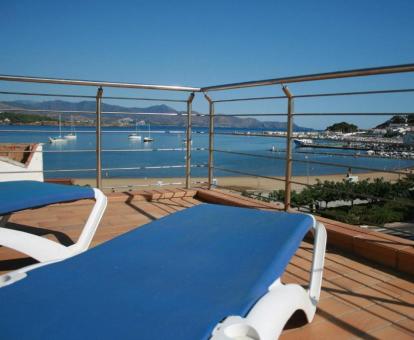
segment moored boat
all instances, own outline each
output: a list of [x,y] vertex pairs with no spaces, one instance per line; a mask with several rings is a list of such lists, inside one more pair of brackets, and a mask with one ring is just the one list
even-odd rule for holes
[[144,137],[143,142],[151,142],[155,139],[151,138],[150,132],[151,134],[150,129],[150,124],[148,124],[148,136],[146,137]]
[[[135,125],[135,132],[128,135],[128,139],[133,140],[141,140],[142,137],[138,134],[137,127],[138,123],[136,120]],[[144,140],[145,142],[145,139]]]
[[313,140],[311,139],[293,139],[293,140],[295,144],[295,146],[301,147],[308,146],[312,146],[313,144]]
[[63,137],[66,139],[73,140],[77,139],[77,137],[74,127],[73,121],[73,117],[71,115],[71,132]]
[[68,140],[62,137],[61,124],[61,115],[59,115],[59,136],[55,137],[50,137],[48,138],[50,143],[62,143],[67,141]]

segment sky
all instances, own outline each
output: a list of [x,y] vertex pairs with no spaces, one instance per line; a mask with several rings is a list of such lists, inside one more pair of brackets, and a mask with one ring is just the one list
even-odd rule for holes
[[[0,39],[1,43],[0,74],[37,76],[172,85],[201,86],[359,68],[414,63],[414,0],[371,0],[213,1],[121,1],[53,1],[1,0]],[[383,95],[379,96],[297,100],[294,107],[297,112],[414,112],[413,93],[401,95]],[[294,94],[375,89],[414,88],[414,74],[398,74],[376,77],[352,79],[289,85]],[[286,111],[286,101],[260,101],[217,104],[216,111],[222,113],[277,113]],[[344,120],[356,123],[362,127],[370,127],[383,121],[386,117],[342,117],[328,117],[296,118],[295,123],[314,128],[324,128],[331,123]],[[44,91],[62,93],[95,94],[96,88],[86,88],[0,82],[0,90]],[[214,99],[250,96],[282,95],[280,85],[243,90],[211,93]],[[158,93],[154,91],[105,89],[105,95],[152,96],[167,98],[186,98],[186,93]],[[208,108],[202,95],[198,94],[194,102],[194,109],[206,113]],[[117,103],[129,106],[147,106],[148,102]],[[20,97],[2,96],[3,99],[23,99]]]

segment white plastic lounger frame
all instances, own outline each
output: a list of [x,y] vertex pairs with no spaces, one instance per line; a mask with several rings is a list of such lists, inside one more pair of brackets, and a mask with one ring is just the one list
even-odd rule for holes
[[316,221],[312,215],[313,220],[314,238],[314,248],[312,266],[310,277],[310,283],[308,291],[298,284],[282,284],[279,277],[269,288],[269,291],[256,303],[245,318],[238,316],[229,316],[221,323],[217,325],[212,334],[211,340],[249,339],[254,340],[270,340],[277,339],[280,335],[286,323],[294,313],[298,310],[304,311],[308,322],[312,321],[316,311],[316,307],[319,299],[321,289],[326,243],[327,236],[326,230],[323,224]]
[[[77,242],[72,245],[67,247],[61,244],[39,236],[16,230],[1,227],[6,223],[0,223],[0,245],[10,248],[25,254],[40,262],[0,276],[0,287],[10,284],[25,276],[27,271],[55,262],[60,261],[86,251],[90,244],[102,217],[107,205],[107,197],[98,189],[94,189],[95,204],[92,210]],[[6,215],[4,218],[7,219]]]

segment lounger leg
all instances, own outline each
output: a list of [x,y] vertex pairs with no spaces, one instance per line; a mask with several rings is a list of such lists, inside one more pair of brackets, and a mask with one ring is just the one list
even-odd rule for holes
[[[311,273],[310,281],[309,294],[315,305],[318,303],[321,289],[323,272],[325,255],[327,238],[327,233],[325,228],[323,224],[319,222],[315,222],[314,246],[313,257]],[[312,318],[309,322],[313,319],[313,315]]]
[[303,310],[307,316],[308,320],[312,319],[316,309],[316,306],[310,298],[308,292],[299,285],[295,284],[291,284],[285,285],[281,284],[272,288],[271,291],[261,298],[245,318],[231,316],[215,328],[212,339],[215,340],[226,340],[242,338],[247,338],[265,340],[270,340],[277,339],[280,335],[285,325],[292,315],[298,310]]
[[5,227],[5,226],[8,222],[11,216],[10,214],[8,215],[0,216],[0,227]]

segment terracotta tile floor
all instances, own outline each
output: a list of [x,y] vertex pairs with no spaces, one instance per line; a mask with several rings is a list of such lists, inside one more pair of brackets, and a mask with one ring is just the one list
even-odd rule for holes
[[[282,339],[351,339],[356,338],[379,339],[414,339],[414,279],[338,251],[333,248],[328,248],[325,267],[323,288],[317,314],[312,324],[304,324],[300,312],[291,319],[282,335]],[[130,200],[126,202],[119,200],[110,200],[107,210],[93,241],[94,246],[160,217],[200,203],[192,197],[166,199],[150,202],[143,200]],[[64,244],[70,244],[76,240],[93,202],[84,201],[75,203],[51,206],[35,210],[20,212],[13,215],[7,227],[26,229],[49,238],[57,240]],[[283,282],[307,284],[312,255],[312,245],[304,241],[289,265],[283,278]],[[25,256],[0,246],[0,273],[31,263]]]

